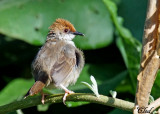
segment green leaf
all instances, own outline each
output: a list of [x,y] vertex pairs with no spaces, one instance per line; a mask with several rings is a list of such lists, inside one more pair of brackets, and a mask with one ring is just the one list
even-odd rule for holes
[[37,108],[38,111],[47,111],[49,107],[49,104],[41,104],[43,105],[38,105]]
[[159,92],[160,88],[160,69],[157,74],[157,75],[156,79],[152,88],[151,94],[154,98],[155,99],[159,98],[160,94]]
[[75,107],[83,105],[89,104],[89,102],[66,102],[66,106],[69,107]]
[[16,114],[23,114],[22,110],[20,109],[15,111],[18,113]]
[[142,41],[143,32],[144,28],[144,24],[146,16],[147,5],[148,1],[146,0],[121,0],[121,1],[118,6],[118,14],[125,20],[124,22],[124,26],[129,29],[132,33],[134,37],[140,41]]
[[109,113],[107,114],[133,114],[131,112],[119,109],[115,109]]
[[6,113],[8,114],[24,114],[21,109],[11,112]]
[[154,102],[154,97],[150,95],[149,98],[149,102],[147,103],[152,104],[150,103]]
[[135,91],[133,91],[133,85],[132,87],[131,82],[129,78],[128,77],[124,79],[126,80],[124,80],[117,86],[115,90],[119,93],[128,93],[129,95],[129,93],[133,95],[135,95]]
[[133,86],[134,92],[136,89],[136,84],[137,80],[136,78],[138,74],[140,62],[141,45],[132,35],[129,30],[124,27],[123,28],[122,22],[122,18],[118,17],[117,12],[117,7],[115,3],[110,0],[103,0],[108,9],[111,16],[113,22],[116,28],[117,32],[117,38],[118,36],[116,43],[118,47],[119,48],[122,55],[125,63],[130,75],[131,82]]
[[3,105],[11,102],[15,100],[17,100],[23,98],[23,97],[27,92],[29,89],[33,84],[34,83],[33,80],[32,80],[16,79],[12,81],[5,87],[5,88],[1,90],[0,95],[0,105]]
[[25,41],[31,44],[38,45],[40,45],[44,43],[48,31],[48,27],[54,22],[56,18],[63,18],[68,20],[72,22],[77,30],[85,34],[85,37],[78,37],[74,40],[77,46],[81,48],[82,49],[94,49],[104,47],[108,45],[112,42],[113,38],[113,26],[109,17],[108,12],[104,5],[101,1],[93,0],[92,1],[88,0],[75,1],[71,0],[63,0],[65,1],[57,0],[7,0],[3,1],[0,1],[0,16],[1,14],[0,23],[0,33],[4,34],[11,37]]

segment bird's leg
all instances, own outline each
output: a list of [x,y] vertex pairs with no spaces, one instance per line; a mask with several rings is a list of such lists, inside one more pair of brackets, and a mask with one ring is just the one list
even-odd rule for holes
[[41,91],[40,94],[41,92],[42,97],[41,101],[43,105],[44,103],[45,94]]
[[66,98],[68,94],[71,94],[75,92],[69,90],[61,84],[60,85],[60,86],[65,92],[63,99],[63,103],[65,104]]
[[40,92],[42,97],[41,100],[42,104],[44,104],[45,100],[44,102],[45,96],[49,95],[42,92],[44,91],[42,91]]

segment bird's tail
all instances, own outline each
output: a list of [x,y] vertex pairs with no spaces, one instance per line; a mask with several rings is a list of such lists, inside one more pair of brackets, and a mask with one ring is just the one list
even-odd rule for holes
[[32,96],[42,91],[42,90],[45,86],[45,84],[41,81],[36,81],[33,86],[32,86],[24,97],[25,98],[28,96]]

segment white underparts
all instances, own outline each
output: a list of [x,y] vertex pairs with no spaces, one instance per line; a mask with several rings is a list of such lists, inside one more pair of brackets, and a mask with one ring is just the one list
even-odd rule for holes
[[73,46],[75,47],[75,45],[73,41],[65,41],[67,42]]
[[56,33],[56,37],[60,39],[61,40],[70,40],[70,41],[76,36],[70,33]]

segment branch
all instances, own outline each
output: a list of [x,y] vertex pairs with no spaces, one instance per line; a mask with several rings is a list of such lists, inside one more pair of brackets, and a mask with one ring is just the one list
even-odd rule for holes
[[160,47],[159,30],[160,8],[160,1],[158,0],[148,0],[148,8],[147,13],[144,30],[143,41],[143,48],[141,61],[141,65],[140,72],[137,78],[138,83],[137,84],[136,102],[135,104],[139,106],[137,107],[144,107],[148,106],[149,96],[151,92],[152,87],[156,77],[160,64],[160,58],[159,60],[160,52]]
[[157,99],[148,106],[148,109],[152,109],[150,113],[154,111],[154,110],[160,106],[160,98]]
[[[98,99],[95,95],[91,94],[81,93],[74,93],[76,94],[72,94],[67,96],[67,100],[65,101],[86,101],[91,103],[95,103],[104,105],[114,107],[128,111],[132,112],[133,111],[134,103],[133,103],[119,99],[105,96],[101,95],[100,96]],[[18,109],[22,109],[34,106],[41,104],[41,96],[32,96],[34,97],[29,97],[25,99],[19,100],[21,101],[16,101],[6,105],[2,106],[0,106],[0,113],[5,113],[13,111]],[[57,94],[55,95],[51,95],[46,97],[45,100],[45,104],[48,103],[61,103],[62,101],[63,95],[65,94]]]

